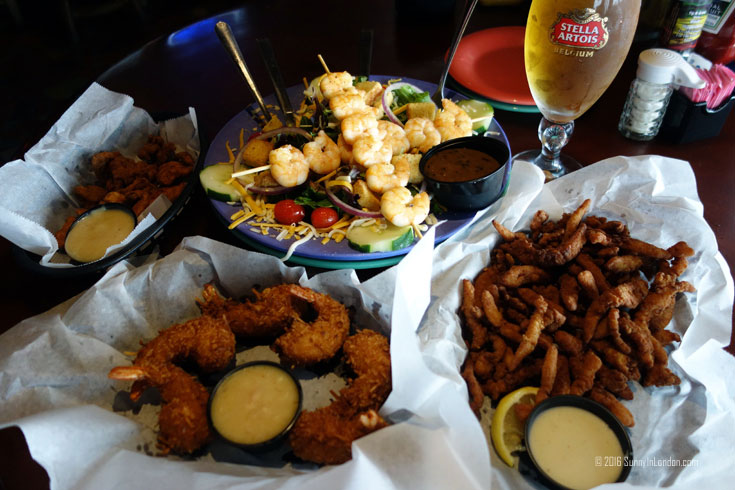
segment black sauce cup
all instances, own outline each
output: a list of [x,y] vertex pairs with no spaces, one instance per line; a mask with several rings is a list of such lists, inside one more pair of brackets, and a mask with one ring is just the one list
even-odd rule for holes
[[[428,189],[439,203],[451,210],[466,211],[474,211],[486,208],[498,200],[504,193],[509,179],[511,164],[510,150],[506,143],[497,139],[481,136],[469,136],[449,140],[433,147],[420,159],[419,168],[424,177]],[[457,182],[447,182],[427,177],[424,169],[427,163],[432,157],[445,150],[467,148],[482,152],[492,157],[500,164],[499,168],[484,176],[478,178]]]
[[[527,454],[521,458],[522,466],[526,458],[532,466],[531,471],[527,471],[528,476],[539,481],[549,488],[556,490],[571,490],[570,488],[559,483],[548,475],[534,457],[533,449],[529,443],[530,431],[536,418],[547,410],[558,407],[572,407],[579,408],[591,413],[601,419],[614,433],[622,449],[622,466],[620,474],[615,482],[622,482],[626,480],[631,470],[633,461],[633,450],[631,441],[627,430],[615,415],[604,406],[591,399],[573,395],[560,395],[547,398],[533,408],[526,422],[525,429],[525,436]],[[608,464],[602,460],[600,464]]]
[[[207,412],[210,428],[215,435],[222,441],[230,445],[241,449],[248,452],[257,453],[267,452],[276,448],[283,443],[288,434],[295,424],[302,410],[303,398],[303,391],[300,383],[293,373],[279,364],[271,361],[253,361],[238,366],[223,376],[215,386],[212,391],[208,401]],[[287,374],[295,384],[298,392],[298,405],[294,414],[286,426],[274,436],[264,441],[251,444],[245,444],[236,442],[229,439],[220,433],[212,421],[212,403],[218,390],[227,379],[238,371],[250,368],[258,365],[266,365],[277,369]]]
[[[103,203],[89,209],[77,217],[72,223],[67,232],[68,237],[74,228],[82,221],[88,218],[93,213],[103,210],[116,210],[124,212],[130,216],[133,220],[133,227],[130,232],[134,230],[138,223],[137,217],[130,207],[119,203]],[[90,264],[104,259],[106,257],[102,257],[98,259],[87,262],[82,262],[75,259],[70,256],[71,263],[75,265],[81,265]],[[111,254],[114,255],[118,252]],[[126,237],[123,241],[128,238]]]

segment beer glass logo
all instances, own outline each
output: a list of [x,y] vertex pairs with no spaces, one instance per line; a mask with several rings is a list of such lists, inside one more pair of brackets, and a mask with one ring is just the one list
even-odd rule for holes
[[557,20],[550,30],[550,38],[552,43],[571,48],[578,48],[598,50],[605,46],[608,40],[609,34],[606,25],[607,17],[603,18],[591,8],[577,9],[565,14],[559,13]]

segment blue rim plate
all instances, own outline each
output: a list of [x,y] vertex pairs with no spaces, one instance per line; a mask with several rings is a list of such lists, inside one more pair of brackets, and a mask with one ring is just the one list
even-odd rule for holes
[[[412,249],[413,245],[400,250],[388,252],[364,253],[350,248],[346,240],[339,243],[333,241],[323,244],[318,240],[311,240],[298,246],[289,260],[295,263],[326,268],[372,268],[383,267],[395,264]],[[251,117],[257,106],[253,104],[236,115],[220,130],[209,146],[204,162],[204,167],[229,160],[226,145],[229,141],[231,147],[236,147],[239,140],[241,129],[244,129],[246,141],[250,133],[258,130],[258,123]],[[262,252],[277,256],[284,256],[293,240],[277,240],[275,236],[265,235],[251,230],[246,222],[229,231],[244,243]],[[436,217],[444,222],[436,227],[435,234],[435,243],[439,244],[461,230],[471,222],[476,212],[448,212]],[[231,222],[230,217],[242,208],[238,205],[231,205],[227,203],[210,199],[211,204],[215,212],[226,226]],[[288,94],[294,107],[299,107],[303,96],[303,85],[289,87]],[[495,133],[488,136],[498,139],[509,145],[506,135],[498,123],[494,119],[488,131]],[[435,84],[408,78],[401,79],[431,93],[436,88]],[[384,83],[401,77],[379,76],[371,76],[370,79]],[[278,106],[275,94],[264,98],[268,106]],[[445,96],[458,99],[467,98],[454,91],[447,90]]]

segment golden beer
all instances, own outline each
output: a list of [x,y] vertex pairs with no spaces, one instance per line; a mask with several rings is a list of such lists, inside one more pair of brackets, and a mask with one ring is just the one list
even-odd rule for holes
[[530,10],[526,28],[524,49],[526,74],[533,97],[541,113],[550,121],[557,123],[573,121],[593,105],[608,87],[618,72],[630,48],[636,30],[641,0],[533,0]]

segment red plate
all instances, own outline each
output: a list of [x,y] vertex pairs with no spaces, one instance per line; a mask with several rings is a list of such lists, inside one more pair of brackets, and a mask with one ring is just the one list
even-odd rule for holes
[[462,38],[456,52],[455,57],[450,67],[450,74],[456,82],[474,92],[490,99],[511,104],[531,106],[535,105],[528,84],[525,72],[523,47],[525,34],[525,26],[508,26],[488,29],[472,33]]

